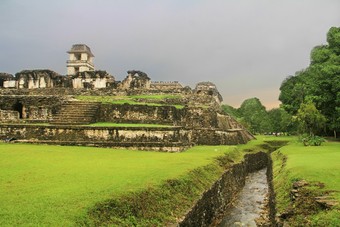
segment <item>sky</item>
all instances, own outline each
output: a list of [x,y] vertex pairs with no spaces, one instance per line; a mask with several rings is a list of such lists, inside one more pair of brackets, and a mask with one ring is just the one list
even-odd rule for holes
[[56,1],[38,0],[0,0],[0,71],[13,74],[26,69],[50,69],[62,75],[66,74],[67,51],[75,44],[80,43],[88,44],[95,56],[94,63],[96,70],[105,70],[119,80],[124,80],[128,70],[140,70],[148,74],[152,81],[179,81],[182,85],[194,88],[197,83],[203,81],[210,81],[216,84],[226,104],[237,107],[247,98],[257,97],[268,109],[278,107],[279,87],[285,78],[308,66],[311,49],[318,45],[326,44],[326,35],[329,27],[340,27],[340,0],[334,0],[157,0],[60,0]]

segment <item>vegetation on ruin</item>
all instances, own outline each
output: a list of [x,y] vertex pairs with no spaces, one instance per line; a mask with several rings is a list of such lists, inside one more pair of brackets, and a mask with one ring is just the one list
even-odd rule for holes
[[[290,144],[279,149],[272,154],[273,161],[274,187],[276,195],[276,205],[278,214],[283,214],[293,212],[292,217],[288,218],[290,226],[340,226],[339,214],[340,210],[339,205],[331,209],[323,210],[315,202],[315,197],[325,195],[336,201],[340,204],[340,167],[339,163],[340,157],[340,142],[328,142],[321,146],[305,146],[293,139]],[[292,183],[302,180],[309,182],[305,193],[300,192],[302,198],[298,198],[293,204],[291,197]]]
[[[161,185],[183,183],[194,181],[200,186],[193,188],[187,184],[181,186],[192,188],[194,195],[178,194],[167,201],[168,205],[174,205],[165,212],[180,210],[182,212],[189,207],[193,199],[198,197],[202,191],[218,178],[222,170],[216,163],[216,158],[227,153],[234,153],[235,158],[241,154],[232,146],[199,146],[182,153],[172,153],[150,152],[84,147],[75,147],[36,145],[0,143],[0,195],[1,199],[0,208],[0,225],[31,225],[66,226],[73,225],[77,222],[88,222],[87,217],[88,212],[98,204],[107,201],[114,201],[124,195],[129,195],[151,189],[160,189]],[[169,220],[159,214],[164,221]],[[158,223],[160,219],[150,221]]]
[[[169,104],[165,101],[171,99],[176,100],[174,99],[179,99],[182,97],[179,95],[171,95],[155,94],[153,95],[144,95],[122,96],[76,96],[75,98],[82,101],[98,102],[110,104],[117,104],[124,105],[122,104],[139,105],[160,106],[173,106],[178,109],[184,108],[184,106],[179,104]],[[161,101],[164,100],[163,104],[159,101]],[[145,101],[148,100],[148,102]]]

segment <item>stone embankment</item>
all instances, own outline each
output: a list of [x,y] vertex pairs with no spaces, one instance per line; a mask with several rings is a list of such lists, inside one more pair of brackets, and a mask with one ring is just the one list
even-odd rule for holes
[[[254,154],[246,154],[244,159],[241,163],[235,164],[226,171],[219,180],[215,182],[209,190],[205,191],[200,199],[185,216],[178,226],[202,226],[217,225],[221,220],[224,214],[230,207],[230,205],[234,200],[239,192],[245,184],[246,176],[251,173],[267,167],[267,173],[268,179],[271,179],[272,171],[270,158],[266,152],[259,152]],[[273,204],[272,189],[271,184],[269,184],[269,215],[271,223],[273,223],[273,218],[275,213]]]

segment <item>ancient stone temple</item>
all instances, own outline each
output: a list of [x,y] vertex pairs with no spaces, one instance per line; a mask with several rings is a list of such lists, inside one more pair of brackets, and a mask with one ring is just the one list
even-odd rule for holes
[[[95,70],[92,60],[94,56],[88,46],[84,44],[74,44],[69,52],[69,58],[67,65],[67,75],[61,75],[49,69],[23,70],[14,75],[7,73],[0,73],[0,139],[16,138],[16,142],[92,146],[175,152],[183,151],[195,145],[228,145],[244,143],[254,138],[244,127],[231,117],[223,112],[221,106],[222,97],[218,91],[216,85],[210,82],[199,82],[195,89],[184,87],[178,82],[152,82],[149,76],[144,72],[136,70],[129,70],[125,79],[117,82],[115,77],[103,70]],[[104,122],[106,126],[96,125],[95,122]],[[136,124],[128,128],[126,124]]]
[[87,45],[83,44],[74,44],[71,49],[66,53],[69,53],[69,59],[67,62],[67,75],[75,75],[79,72],[90,71],[94,71],[93,59],[94,57],[90,49]]

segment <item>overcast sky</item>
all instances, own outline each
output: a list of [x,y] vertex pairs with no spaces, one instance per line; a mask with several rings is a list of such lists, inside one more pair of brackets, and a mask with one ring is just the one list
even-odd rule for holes
[[280,83],[288,76],[308,66],[310,50],[315,46],[326,43],[326,33],[331,26],[340,27],[340,0],[183,0],[56,0],[52,1],[42,0],[0,0],[0,72],[15,73],[25,69],[50,69],[64,75],[66,71],[67,52],[75,43],[85,43],[90,47],[95,57],[94,62],[96,69],[107,71],[120,81],[127,75],[126,71],[132,69],[144,71],[155,81],[178,81],[193,88],[199,81],[210,81],[216,84],[224,99],[224,103],[237,107],[247,98],[258,97],[267,108],[277,107]]

